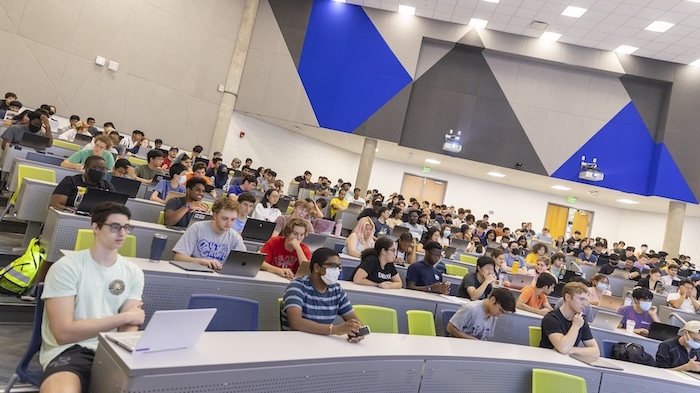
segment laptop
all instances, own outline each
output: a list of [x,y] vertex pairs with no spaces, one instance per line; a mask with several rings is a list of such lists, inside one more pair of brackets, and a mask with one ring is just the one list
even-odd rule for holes
[[598,328],[610,331],[614,331],[619,326],[621,321],[623,317],[617,314],[603,311],[598,311],[591,325]]
[[3,119],[4,120],[12,120],[18,113],[18,112],[7,110]]
[[627,270],[616,268],[609,276],[621,278],[626,279],[628,279],[630,274]]
[[117,191],[121,193],[126,194],[131,198],[136,198],[140,187],[142,183],[139,181],[127,178],[121,177],[112,176],[110,183],[114,186]]
[[532,284],[534,277],[529,275],[519,274],[515,274],[512,279],[511,282],[510,288],[517,289],[521,289]]
[[613,364],[605,361],[598,357],[589,357],[575,354],[571,354],[570,357],[581,362],[596,368],[602,368],[616,370],[624,370],[623,368]]
[[260,241],[264,242],[270,239],[276,225],[276,223],[249,218],[246,222],[244,227],[240,235],[246,240]]
[[450,246],[455,247],[455,248],[465,250],[468,246],[470,242],[467,240],[454,238],[450,240]]
[[213,215],[212,214],[202,213],[204,212],[193,211],[191,214],[190,220],[188,225],[187,228],[191,227],[194,224],[201,221],[209,221],[213,219]]
[[107,338],[128,351],[136,353],[145,353],[170,350],[187,349],[194,347],[218,310],[212,307],[205,309],[167,310],[155,311],[143,332],[137,335],[106,335]]
[[26,158],[28,160],[38,162],[59,166],[63,162],[64,158],[44,153],[28,152]]
[[139,148],[136,154],[135,154],[137,158],[147,159],[147,155],[151,150],[150,148],[144,147],[139,147]]
[[39,151],[46,150],[49,145],[49,138],[45,136],[38,133],[24,132],[20,141],[18,145],[32,148]]
[[562,291],[565,284],[564,282],[560,282],[556,284],[555,283],[555,287],[553,291],[550,295],[551,297],[555,297],[558,298],[562,297]]
[[327,237],[328,236],[315,233],[308,233],[304,238],[303,242],[311,251],[315,251],[316,249],[324,247]]
[[391,233],[391,236],[395,237],[398,239],[404,233],[408,233],[410,229],[405,227],[399,226],[398,225],[394,227]]
[[650,326],[648,331],[647,338],[656,339],[654,340],[664,341],[668,339],[674,338],[678,337],[679,327],[667,324],[655,322],[652,322]]
[[598,307],[614,311],[616,312],[618,309],[624,305],[624,299],[620,297],[611,296],[607,295],[602,295],[598,304]]
[[363,209],[363,205],[355,203],[350,203],[345,211],[346,212],[349,214],[357,214],[361,213]]
[[444,258],[449,259],[453,258],[452,257],[455,253],[457,249],[455,248],[457,247],[448,246],[444,248]]
[[213,273],[213,270],[209,268],[194,262],[174,261],[170,261],[169,263],[175,266],[187,271],[204,272]]
[[84,215],[90,215],[93,208],[97,205],[104,202],[114,202],[123,205],[128,201],[129,195],[117,192],[113,192],[95,188],[87,188],[87,189],[80,204],[76,209],[76,213]]
[[575,276],[577,276],[581,277],[583,273],[576,271],[570,270],[566,270],[561,280],[562,283],[567,283],[571,281]]
[[231,250],[222,268],[219,273],[227,275],[231,275],[249,277],[255,277],[259,271],[265,259],[266,254],[235,250]]
[[286,214],[291,202],[294,200],[292,197],[287,196],[283,196],[278,200],[277,207],[282,213],[282,214]]
[[77,132],[73,141],[77,144],[83,145],[83,146],[91,142],[92,142],[93,136],[91,135],[77,134]]

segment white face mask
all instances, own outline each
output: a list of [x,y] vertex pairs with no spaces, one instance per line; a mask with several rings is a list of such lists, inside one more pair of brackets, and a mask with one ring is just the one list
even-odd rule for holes
[[326,272],[321,278],[326,285],[331,285],[337,283],[340,273],[340,268],[335,267],[337,268],[326,268]]
[[641,309],[646,312],[650,310],[652,306],[652,302],[650,301],[640,301],[639,305],[640,309]]
[[181,185],[184,185],[186,183],[187,179],[186,175],[182,175],[179,177],[179,181]]
[[443,231],[443,235],[446,239],[447,238],[451,235],[451,231],[447,230]]

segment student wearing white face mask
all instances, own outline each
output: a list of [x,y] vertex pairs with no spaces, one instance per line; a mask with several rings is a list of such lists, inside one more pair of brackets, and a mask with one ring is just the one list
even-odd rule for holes
[[648,330],[651,322],[660,322],[657,312],[657,308],[652,305],[653,294],[648,288],[637,288],[632,292],[633,304],[621,307],[617,310],[617,314],[621,315],[623,318],[620,324],[620,328],[626,328],[628,320],[635,321],[634,333],[644,336],[648,335]]
[[151,200],[165,205],[165,201],[169,192],[173,191],[181,193],[186,193],[186,188],[184,185],[187,179],[186,176],[186,168],[180,164],[172,164],[169,169],[170,180],[166,180],[166,179],[159,181],[149,199]]
[[[290,283],[284,293],[281,314],[282,330],[288,331],[293,330],[322,335],[347,335],[349,342],[359,342],[364,337],[356,335],[362,325],[344,291],[338,283],[340,272],[342,268],[338,253],[328,248],[319,248],[312,254],[310,265],[311,273],[307,276],[295,280]],[[338,324],[334,324],[335,317],[340,315],[345,322]]]
[[598,305],[600,298],[604,295],[611,296],[611,292],[609,289],[609,281],[607,276],[603,274],[596,274],[591,280],[591,287],[589,287],[589,304],[594,305]]

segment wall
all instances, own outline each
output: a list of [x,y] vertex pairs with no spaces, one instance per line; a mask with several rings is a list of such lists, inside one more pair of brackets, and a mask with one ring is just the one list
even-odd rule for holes
[[[199,142],[208,150],[217,116],[221,95],[216,89],[218,84],[225,83],[234,47],[243,6],[243,0],[222,1],[156,0],[19,0],[0,2],[0,47],[4,49],[0,61],[0,85],[4,91],[14,91],[25,106],[36,107],[43,103],[56,104],[59,115],[77,114],[83,118],[94,117],[100,125],[112,120],[120,131],[143,130],[150,138],[161,138],[168,143],[189,149]],[[118,72],[94,64],[97,55],[119,62]]]

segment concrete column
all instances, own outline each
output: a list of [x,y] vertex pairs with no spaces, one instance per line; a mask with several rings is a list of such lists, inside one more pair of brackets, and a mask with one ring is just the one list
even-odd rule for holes
[[680,252],[680,246],[684,222],[686,207],[686,203],[673,201],[670,201],[667,217],[665,232],[662,249],[668,253],[670,257],[677,257]]
[[361,195],[365,195],[366,190],[367,190],[372,169],[376,150],[378,142],[376,139],[369,138],[365,138],[357,175],[354,187],[358,187],[362,190]]
[[209,152],[217,150],[221,151],[226,141],[232,114],[234,110],[244,67],[253,31],[253,29],[259,5],[259,0],[245,0],[245,3],[230,67],[224,90],[215,128],[211,141]]

